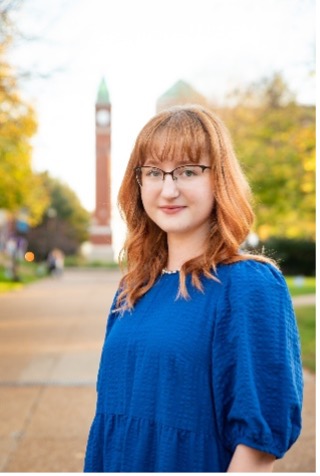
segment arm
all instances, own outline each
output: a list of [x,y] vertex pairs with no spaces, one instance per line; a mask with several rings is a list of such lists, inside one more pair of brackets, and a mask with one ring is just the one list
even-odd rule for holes
[[275,459],[273,455],[260,451],[244,445],[240,443],[236,448],[229,466],[227,472],[272,472]]
[[238,463],[245,464],[248,457],[242,457],[242,450],[236,448],[239,443],[251,448],[258,448],[263,452],[281,459],[298,437],[301,429],[301,418],[303,387],[302,371],[298,330],[291,301],[284,278],[276,269],[270,266],[248,261],[221,269],[229,276],[220,275],[225,283],[217,308],[215,331],[213,335],[212,368],[215,409],[219,434],[224,447],[228,449],[234,458],[228,471],[238,471]]

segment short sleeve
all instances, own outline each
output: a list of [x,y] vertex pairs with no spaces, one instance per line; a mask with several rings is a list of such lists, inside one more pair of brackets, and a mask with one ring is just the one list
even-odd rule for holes
[[278,458],[282,457],[299,436],[301,429],[301,418],[303,386],[299,336],[292,304],[285,280],[280,272],[271,265],[249,260],[225,266],[225,271],[220,277],[223,289],[218,306],[217,317],[213,341],[212,361],[214,401],[219,434],[224,446],[233,453],[239,443],[274,455]]

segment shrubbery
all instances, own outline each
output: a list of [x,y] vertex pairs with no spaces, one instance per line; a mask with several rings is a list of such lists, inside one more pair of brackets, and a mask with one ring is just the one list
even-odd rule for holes
[[315,276],[315,242],[311,240],[301,239],[292,239],[276,237],[272,237],[266,241],[259,244],[259,251],[263,250],[264,254],[276,260],[280,266],[283,274],[290,276],[298,275],[311,276]]

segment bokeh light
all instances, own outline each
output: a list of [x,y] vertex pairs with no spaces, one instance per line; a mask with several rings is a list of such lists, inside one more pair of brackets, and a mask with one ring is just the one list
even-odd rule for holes
[[29,251],[25,253],[25,260],[28,262],[33,262],[35,258],[35,256],[33,252]]

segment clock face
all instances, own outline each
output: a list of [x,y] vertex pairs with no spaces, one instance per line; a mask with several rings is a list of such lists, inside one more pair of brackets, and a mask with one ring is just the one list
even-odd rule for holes
[[99,110],[96,115],[97,124],[103,126],[105,126],[109,124],[110,120],[110,114],[108,110]]

